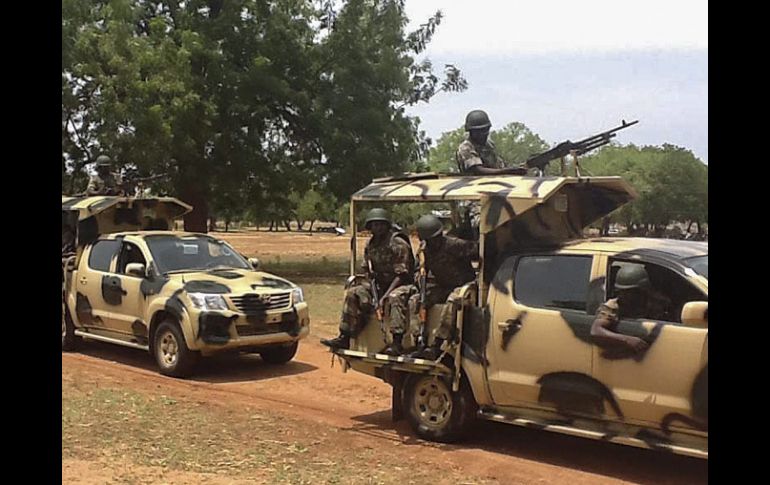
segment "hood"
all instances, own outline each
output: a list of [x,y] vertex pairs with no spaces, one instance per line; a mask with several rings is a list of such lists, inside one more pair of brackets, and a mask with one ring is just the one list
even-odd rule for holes
[[216,269],[218,270],[200,271],[181,273],[168,274],[169,279],[177,283],[189,293],[238,294],[259,293],[284,293],[293,289],[296,285],[284,279],[265,272],[242,269]]

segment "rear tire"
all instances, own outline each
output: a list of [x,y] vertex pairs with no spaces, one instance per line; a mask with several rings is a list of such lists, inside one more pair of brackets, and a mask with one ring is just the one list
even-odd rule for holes
[[153,338],[153,353],[160,373],[164,375],[181,378],[191,376],[200,357],[199,353],[188,348],[182,332],[178,324],[171,320],[166,320],[158,325]]
[[295,342],[288,346],[277,346],[262,350],[259,352],[261,357],[266,363],[279,365],[287,363],[293,359],[298,349],[298,342]]
[[410,374],[405,384],[403,398],[403,409],[410,424],[419,437],[427,440],[448,443],[461,439],[468,429],[475,416],[477,406],[465,378],[461,379],[459,392],[452,392],[451,382],[449,378],[428,375]]

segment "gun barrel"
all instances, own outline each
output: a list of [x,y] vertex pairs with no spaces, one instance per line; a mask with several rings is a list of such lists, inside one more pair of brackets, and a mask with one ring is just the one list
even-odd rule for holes
[[602,139],[608,137],[610,138],[616,136],[615,133],[620,130],[627,128],[639,122],[637,119],[631,122],[626,122],[623,120],[622,124],[619,126],[598,134],[593,135],[586,138],[575,143],[579,144],[589,142],[598,139]]
[[536,168],[543,170],[548,163],[552,160],[563,157],[573,151],[580,155],[600,147],[609,143],[611,139],[617,136],[615,132],[629,127],[639,122],[638,119],[628,123],[623,120],[621,125],[606,131],[585,138],[577,142],[565,142],[551,149],[531,157],[524,163],[530,168]]
[[600,147],[609,143],[611,138],[609,137],[605,139],[596,140],[586,144],[578,146],[576,149],[579,155],[590,151]]

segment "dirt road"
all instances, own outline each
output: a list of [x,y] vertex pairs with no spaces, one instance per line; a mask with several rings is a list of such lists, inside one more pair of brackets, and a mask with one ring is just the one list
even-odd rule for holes
[[[115,387],[153,395],[161,394],[216,409],[224,413],[243,409],[268,411],[286,416],[285,426],[299,433],[324,433],[324,445],[338,448],[341,454],[348,454],[354,459],[364,449],[394,458],[405,466],[436,471],[438,478],[444,469],[491,483],[567,483],[571,485],[621,483],[690,484],[707,482],[707,462],[694,459],[531,430],[495,423],[480,422],[466,441],[458,445],[439,445],[417,439],[404,421],[393,424],[390,419],[390,387],[375,378],[353,372],[343,373],[338,362],[331,367],[331,355],[318,342],[318,337],[312,336],[304,341],[295,360],[285,366],[267,366],[256,356],[226,356],[205,360],[200,373],[191,380],[170,379],[156,373],[152,359],[143,352],[90,342],[78,353],[62,354],[63,378],[93,386]],[[95,465],[64,460],[63,471],[65,480],[79,481],[85,476],[101,473]],[[173,483],[193,483],[201,478],[193,478]],[[433,483],[445,483],[448,479],[437,479]]]

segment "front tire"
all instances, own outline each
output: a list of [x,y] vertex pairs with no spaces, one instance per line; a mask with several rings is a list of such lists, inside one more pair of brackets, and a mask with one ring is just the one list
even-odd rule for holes
[[66,285],[63,275],[62,278],[62,351],[72,351],[76,350],[81,339],[74,334],[75,329],[74,324],[66,304]]
[[191,350],[188,348],[180,327],[175,322],[167,320],[159,324],[154,336],[153,353],[161,374],[169,376],[183,378],[191,375],[200,357],[199,353]]
[[407,419],[414,430],[421,438],[431,441],[450,443],[462,438],[475,416],[476,404],[465,378],[461,380],[460,391],[452,392],[450,379],[436,376],[413,374],[408,377],[405,384],[403,398],[403,409],[406,413]]
[[62,310],[62,351],[73,351],[77,349],[81,339],[74,334],[75,329],[74,324],[68,310],[64,304]]
[[279,365],[284,364],[292,360],[296,354],[298,347],[298,342],[295,342],[288,346],[278,346],[262,350],[259,352],[261,357],[266,363]]

